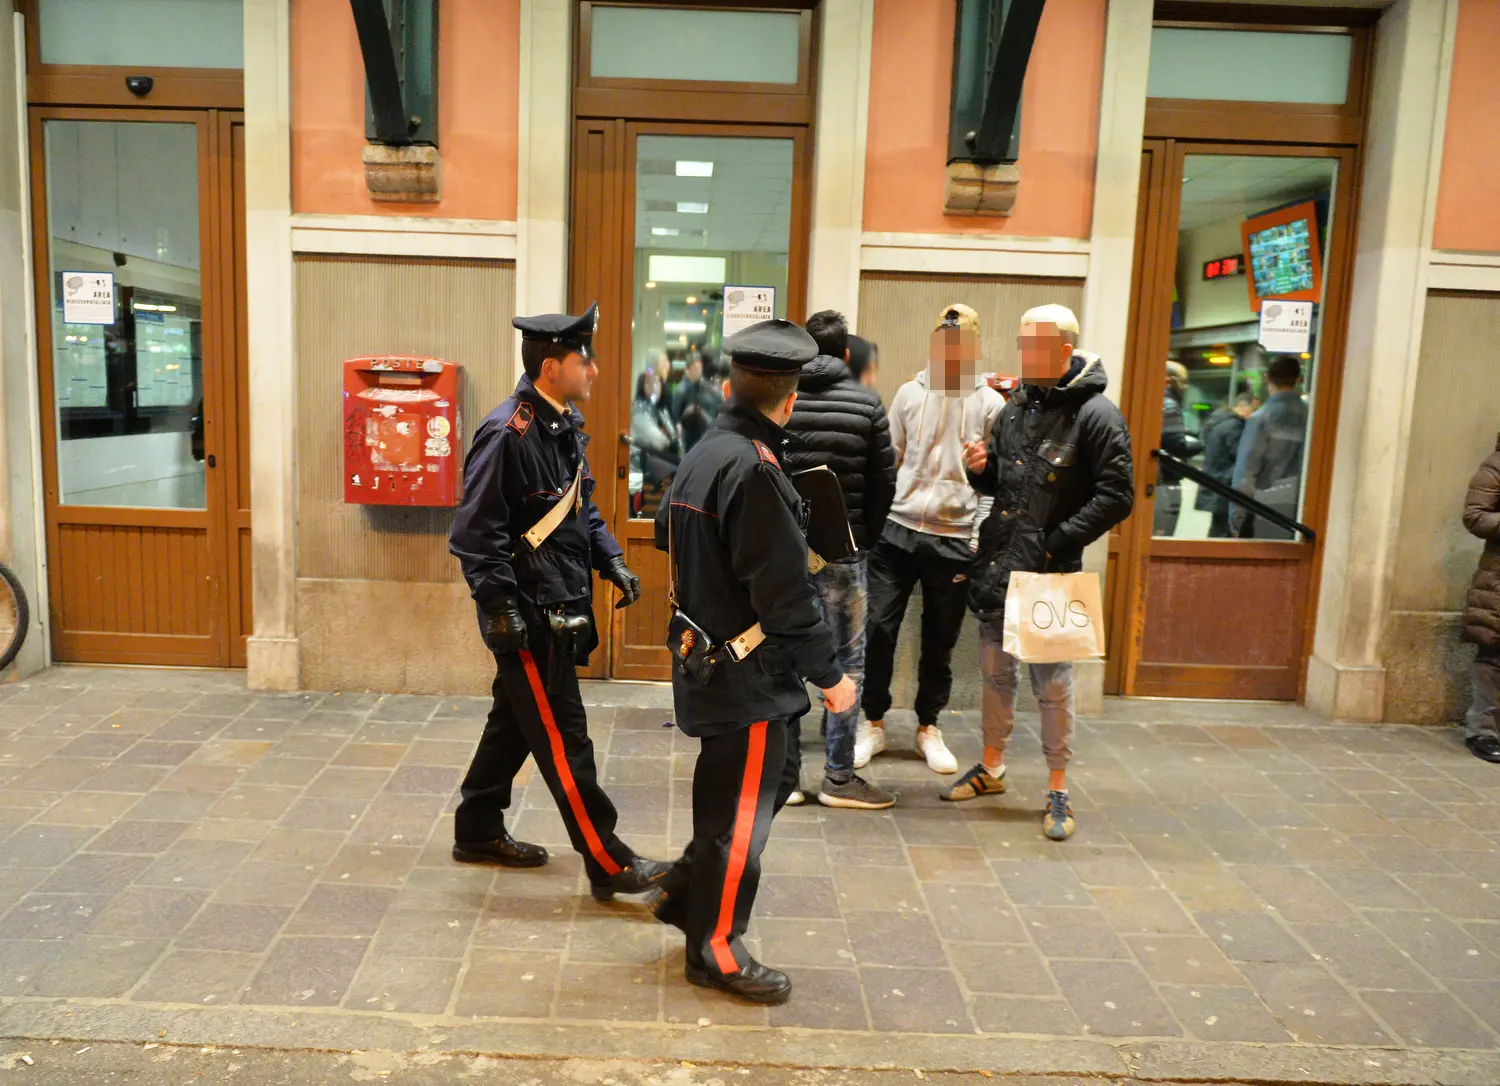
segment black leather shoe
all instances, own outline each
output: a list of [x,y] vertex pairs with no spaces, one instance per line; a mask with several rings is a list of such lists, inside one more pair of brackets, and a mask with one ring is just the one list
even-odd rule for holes
[[452,854],[454,860],[466,863],[495,864],[508,867],[523,868],[538,867],[547,863],[549,857],[546,849],[539,845],[517,841],[506,831],[498,837],[487,841],[457,842],[453,845]]
[[663,880],[673,867],[672,863],[637,856],[632,862],[618,873],[601,882],[591,883],[591,894],[596,901],[609,901],[617,894],[629,895],[645,893]]
[[791,979],[783,972],[766,966],[752,959],[749,964],[734,974],[721,975],[687,964],[684,974],[689,983],[701,987],[719,990],[749,1002],[766,1005],[778,1005],[789,1001],[792,988]]
[[1482,734],[1465,739],[1466,745],[1475,756],[1492,763],[1500,763],[1500,735],[1490,734]]
[[658,886],[650,892],[644,903],[659,923],[674,927],[686,934],[686,902],[680,899],[672,897],[664,887]]

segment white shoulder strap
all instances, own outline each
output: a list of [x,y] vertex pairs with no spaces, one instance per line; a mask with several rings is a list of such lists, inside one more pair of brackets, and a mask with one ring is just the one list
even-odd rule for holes
[[538,550],[550,535],[571,515],[581,506],[581,485],[584,472],[584,461],[581,457],[579,465],[569,489],[564,494],[535,525],[524,533],[523,537],[533,550]]

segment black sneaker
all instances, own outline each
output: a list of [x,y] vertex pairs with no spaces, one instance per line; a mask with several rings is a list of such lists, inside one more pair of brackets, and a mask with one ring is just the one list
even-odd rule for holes
[[1500,763],[1500,736],[1493,733],[1483,733],[1476,736],[1469,737],[1465,741],[1467,747],[1478,758],[1493,763]]
[[852,775],[846,782],[837,782],[825,776],[817,798],[822,805],[837,808],[876,810],[890,808],[895,804],[896,798],[892,793],[856,775]]

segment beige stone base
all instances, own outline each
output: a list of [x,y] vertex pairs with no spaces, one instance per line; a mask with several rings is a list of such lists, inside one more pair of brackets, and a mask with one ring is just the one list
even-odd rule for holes
[[1356,722],[1381,722],[1384,718],[1384,696],[1386,673],[1385,668],[1344,666],[1328,662],[1315,655],[1309,659],[1308,668],[1306,704],[1309,709],[1332,720]]
[[1393,612],[1388,616],[1382,650],[1387,672],[1384,695],[1384,720],[1397,723],[1446,724],[1461,719],[1471,696],[1469,671],[1473,661],[1473,648],[1460,640],[1461,618],[1460,612]]
[[265,690],[301,690],[300,659],[300,643],[296,638],[253,637],[247,638],[247,685],[250,689]]
[[307,689],[400,693],[481,695],[489,693],[494,676],[493,660],[478,636],[474,606],[463,583],[424,583],[300,578],[297,582],[298,629],[302,647],[302,684]]

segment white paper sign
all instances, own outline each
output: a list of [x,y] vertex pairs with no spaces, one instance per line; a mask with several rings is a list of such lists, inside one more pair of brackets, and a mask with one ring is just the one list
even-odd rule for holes
[[722,335],[726,337],[760,322],[775,318],[775,297],[776,291],[774,287],[743,286],[725,285],[724,292]]
[[64,322],[74,324],[111,325],[115,323],[115,300],[113,275],[108,273],[63,271],[61,275],[63,300]]
[[1281,301],[1267,300],[1262,303],[1258,341],[1267,351],[1279,353],[1305,353],[1309,350],[1313,303],[1306,301]]

